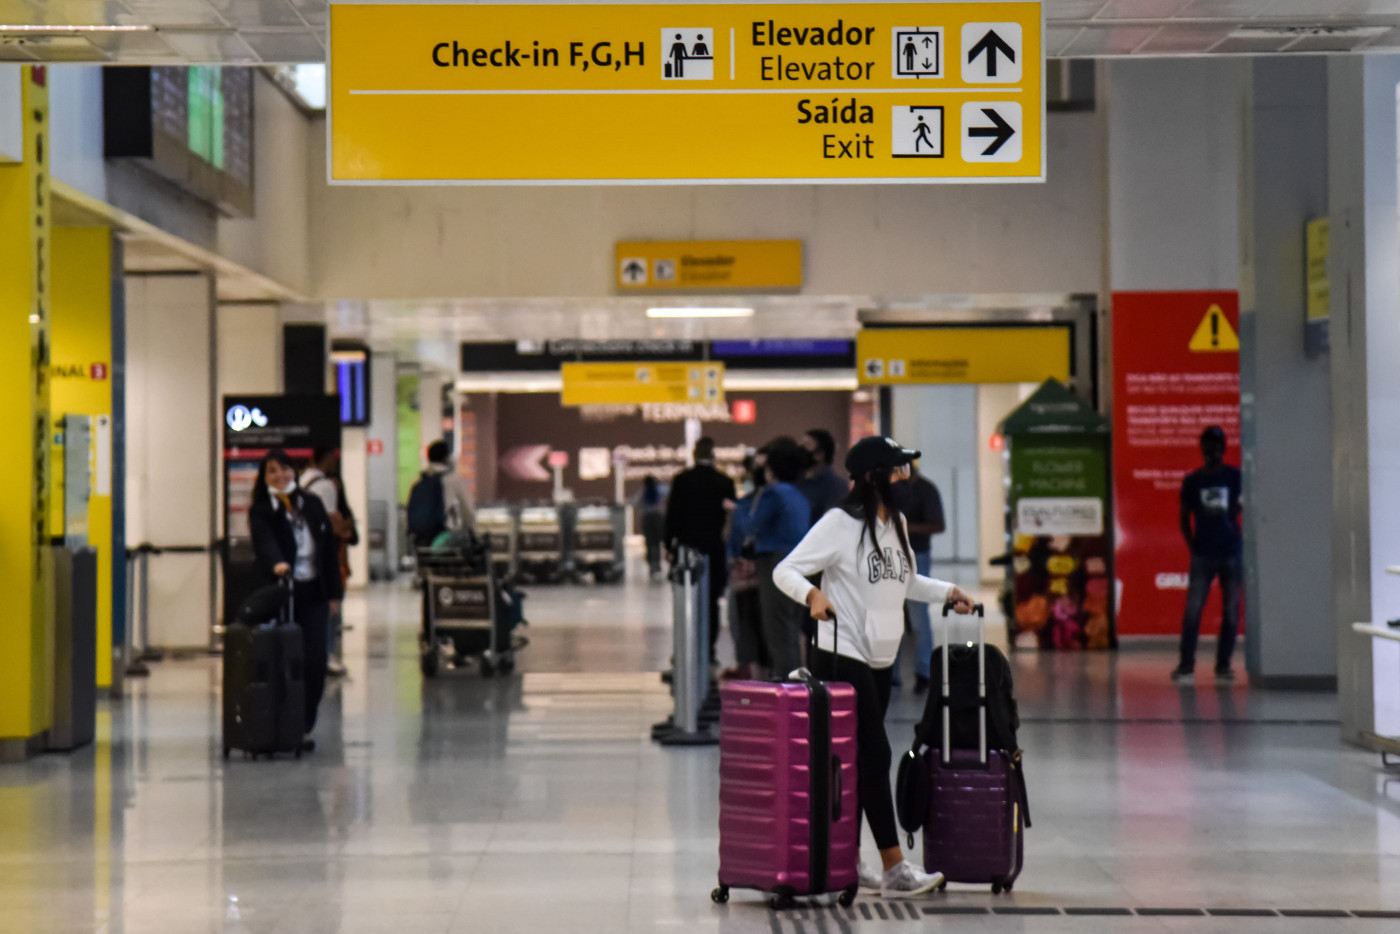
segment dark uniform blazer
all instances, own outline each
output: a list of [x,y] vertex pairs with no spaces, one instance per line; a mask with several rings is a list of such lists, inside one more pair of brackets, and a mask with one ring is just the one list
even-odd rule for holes
[[[274,495],[254,502],[249,511],[250,532],[259,572],[259,583],[266,585],[278,581],[273,569],[279,563],[285,562],[294,569],[297,555],[296,540],[285,506]],[[343,585],[340,574],[339,557],[339,541],[324,507],[317,496],[305,494],[299,487],[291,495],[292,502],[306,520],[317,547],[317,574],[325,600],[340,600],[343,596]]]

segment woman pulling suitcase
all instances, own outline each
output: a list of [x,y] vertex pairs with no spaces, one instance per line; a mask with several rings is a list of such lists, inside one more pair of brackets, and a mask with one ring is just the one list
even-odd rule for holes
[[272,583],[290,575],[293,583],[295,622],[301,627],[305,650],[305,733],[302,744],[303,751],[312,751],[316,745],[311,737],[325,685],[328,656],[328,629],[331,613],[339,613],[343,590],[339,561],[339,539],[323,506],[317,496],[306,494],[297,488],[297,473],[287,452],[275,448],[263,458],[255,481],[249,513],[250,534],[262,583]]
[[[844,504],[824,515],[773,573],[775,584],[792,599],[806,605],[818,628],[816,645],[837,645],[837,654],[815,649],[809,666],[815,674],[830,681],[851,683],[856,693],[858,746],[857,759],[860,806],[881,852],[882,872],[861,862],[860,885],[892,898],[923,894],[940,887],[945,879],[940,872],[927,873],[903,857],[889,776],[892,756],[884,721],[890,698],[894,664],[904,627],[905,599],[935,604],[951,603],[960,615],[972,612],[973,599],[954,585],[918,575],[903,519],[892,501],[891,483],[908,477],[910,464],[921,456],[886,437],[869,437],[852,446],[845,463],[854,485]],[[813,587],[807,579],[821,573],[822,587]]]

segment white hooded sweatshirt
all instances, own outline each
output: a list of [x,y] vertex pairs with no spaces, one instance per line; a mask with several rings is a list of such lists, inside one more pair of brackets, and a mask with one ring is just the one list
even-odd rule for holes
[[[842,509],[829,510],[772,574],[778,588],[795,601],[805,604],[812,586],[806,578],[822,573],[822,590],[832,604],[839,628],[838,653],[878,669],[888,667],[895,662],[904,629],[904,601],[911,600],[933,604],[944,604],[953,590],[952,584],[918,575],[911,557],[901,547],[897,531],[891,521],[877,522],[877,548],[873,549],[864,522]],[[826,652],[833,650],[833,622],[818,621],[817,645]]]

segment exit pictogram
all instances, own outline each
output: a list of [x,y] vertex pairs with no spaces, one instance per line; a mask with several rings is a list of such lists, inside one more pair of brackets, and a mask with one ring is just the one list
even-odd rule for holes
[[1188,344],[1190,351],[1199,353],[1220,352],[1238,352],[1240,348],[1238,336],[1226,315],[1218,304],[1211,304]]

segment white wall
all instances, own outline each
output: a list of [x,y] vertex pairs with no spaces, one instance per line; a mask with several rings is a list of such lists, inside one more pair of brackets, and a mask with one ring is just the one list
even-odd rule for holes
[[[146,541],[159,546],[209,545],[214,538],[212,477],[215,469],[212,440],[214,412],[211,381],[212,282],[204,275],[127,276],[126,281],[126,372],[127,464],[126,540],[129,547]],[[150,644],[165,647],[208,646],[210,639],[213,559],[207,554],[166,554],[150,557]]]
[[104,157],[103,83],[102,69],[89,65],[49,65],[48,82],[50,96],[51,166],[54,178],[100,200],[107,198]]
[[1039,185],[584,187],[331,187],[326,184],[323,123],[311,132],[311,261],[315,296],[326,299],[564,296],[612,295],[614,241],[629,239],[792,238],[804,240],[806,294],[899,296],[918,294],[1098,291],[1101,282],[1102,170],[1101,122],[1095,113],[1056,113],[1048,120],[1049,182]]
[[345,495],[356,518],[361,543],[349,549],[350,576],[349,585],[353,587],[363,587],[369,580],[368,545],[368,465],[367,448],[368,434],[365,428],[344,428],[342,434],[341,479]]
[[921,472],[940,490],[948,531],[933,538],[932,552],[935,562],[976,560],[979,552],[977,437],[977,387],[970,385],[898,386],[893,388],[893,434],[902,444],[922,450]]
[[309,119],[263,74],[257,71],[254,78],[254,139],[255,213],[251,219],[219,219],[217,235],[219,253],[304,294],[309,288],[308,152],[311,145]]
[[1015,384],[986,384],[977,387],[977,449],[979,504],[979,574],[984,583],[997,583],[1005,577],[1005,569],[989,565],[990,560],[1005,553],[1007,548],[1005,518],[1006,497],[1004,453],[992,448],[990,442],[1000,423],[1026,396],[1025,387]]
[[1241,140],[1246,104],[1248,58],[1218,57],[1102,61],[1098,65],[1105,70],[1108,153],[1110,277],[1113,290],[1236,289],[1239,281],[1238,216]]
[[21,65],[0,65],[0,163],[8,162],[15,163],[22,161],[23,155]]
[[217,309],[219,395],[244,394],[276,394],[282,392],[282,333],[278,306],[267,304],[221,304]]

